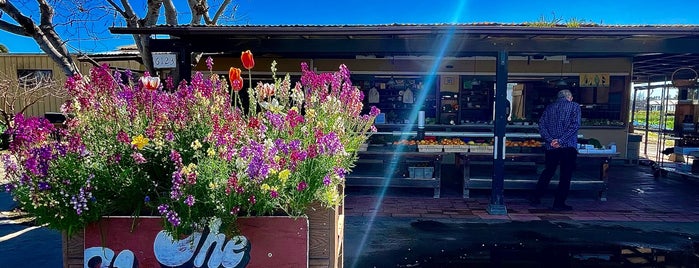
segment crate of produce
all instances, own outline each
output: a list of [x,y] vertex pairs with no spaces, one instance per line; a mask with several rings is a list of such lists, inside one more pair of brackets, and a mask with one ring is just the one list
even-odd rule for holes
[[469,152],[474,153],[493,153],[493,145],[470,145],[469,148]]
[[424,145],[420,144],[419,146],[418,144],[418,151],[421,152],[442,152],[444,147],[443,145]]
[[469,145],[444,145],[444,152],[468,152],[470,147]]
[[434,167],[409,167],[409,177],[412,179],[431,179],[433,176],[434,171]]
[[363,151],[367,151],[368,147],[368,144],[364,143],[360,145],[358,149],[358,151],[363,152]]

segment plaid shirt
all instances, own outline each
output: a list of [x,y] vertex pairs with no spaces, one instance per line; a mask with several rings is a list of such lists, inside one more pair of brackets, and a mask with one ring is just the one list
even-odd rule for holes
[[581,119],[581,112],[579,104],[575,102],[569,101],[565,98],[559,98],[557,101],[549,105],[546,109],[539,121],[539,129],[541,136],[545,141],[545,148],[548,150],[553,149],[550,144],[553,139],[558,139],[561,147],[568,147],[577,148],[577,135]]

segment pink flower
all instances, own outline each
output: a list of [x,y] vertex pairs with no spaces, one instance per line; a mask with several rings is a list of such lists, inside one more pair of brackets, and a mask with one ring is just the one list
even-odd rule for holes
[[147,162],[147,161],[141,153],[137,152],[133,152],[131,155],[131,156],[136,163],[139,164],[143,164]]

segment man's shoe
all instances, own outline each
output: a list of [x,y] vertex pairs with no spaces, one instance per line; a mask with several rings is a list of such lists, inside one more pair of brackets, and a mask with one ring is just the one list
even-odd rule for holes
[[554,205],[552,208],[552,210],[557,211],[569,211],[573,210],[572,206],[566,205]]
[[533,206],[540,205],[541,203],[541,202],[540,198],[534,197],[535,196],[531,196],[527,198],[529,202],[529,204]]

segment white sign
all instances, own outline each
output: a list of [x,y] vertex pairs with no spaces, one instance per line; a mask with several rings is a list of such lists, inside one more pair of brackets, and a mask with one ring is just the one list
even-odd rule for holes
[[164,69],[175,68],[177,64],[177,55],[176,53],[168,52],[153,52],[152,55],[154,68],[159,69]]

